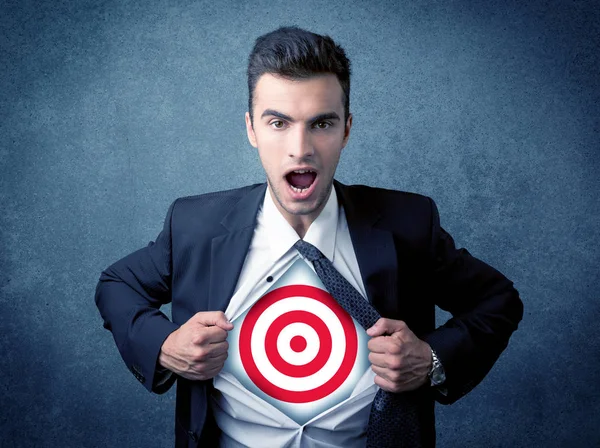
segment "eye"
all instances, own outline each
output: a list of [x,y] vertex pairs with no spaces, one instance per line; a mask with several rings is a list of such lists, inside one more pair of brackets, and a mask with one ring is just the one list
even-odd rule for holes
[[[277,129],[282,129],[284,126],[284,122],[281,120],[276,120],[272,122],[271,121],[270,125]],[[274,125],[276,126],[273,126]]]
[[314,126],[319,129],[325,130],[332,126],[332,125],[330,122],[326,121],[318,121],[320,122],[316,122]]

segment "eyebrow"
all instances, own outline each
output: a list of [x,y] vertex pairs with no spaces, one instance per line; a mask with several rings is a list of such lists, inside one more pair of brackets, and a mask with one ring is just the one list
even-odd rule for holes
[[[261,119],[267,116],[273,116],[293,123],[293,122],[297,121],[291,117],[281,112],[277,111],[273,109],[267,109],[261,114]],[[328,112],[326,113],[322,113],[315,116],[307,120],[307,123],[312,123],[314,122],[328,119],[333,120],[341,120],[337,113],[333,112]]]

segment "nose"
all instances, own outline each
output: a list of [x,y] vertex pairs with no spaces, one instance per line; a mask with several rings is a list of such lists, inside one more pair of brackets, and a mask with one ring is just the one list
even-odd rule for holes
[[296,158],[300,159],[314,155],[314,149],[310,132],[303,126],[298,126],[290,136],[292,140],[288,142],[288,156],[291,158]]

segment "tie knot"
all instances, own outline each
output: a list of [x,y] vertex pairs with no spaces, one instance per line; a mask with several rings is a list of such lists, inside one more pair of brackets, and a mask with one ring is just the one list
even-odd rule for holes
[[298,251],[303,256],[312,262],[322,258],[325,258],[321,251],[317,248],[311,244],[303,240],[299,240],[293,245]]

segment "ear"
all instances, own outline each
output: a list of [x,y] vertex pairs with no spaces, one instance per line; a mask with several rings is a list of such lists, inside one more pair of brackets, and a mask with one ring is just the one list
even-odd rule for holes
[[348,141],[350,135],[350,131],[352,126],[352,121],[353,117],[351,113],[349,113],[348,119],[345,126],[344,134],[344,138],[342,143],[342,147],[343,149],[346,145]]
[[245,119],[247,135],[249,141],[252,146],[256,148],[258,147],[255,134],[253,128],[250,118],[250,116],[249,112],[245,112]]

